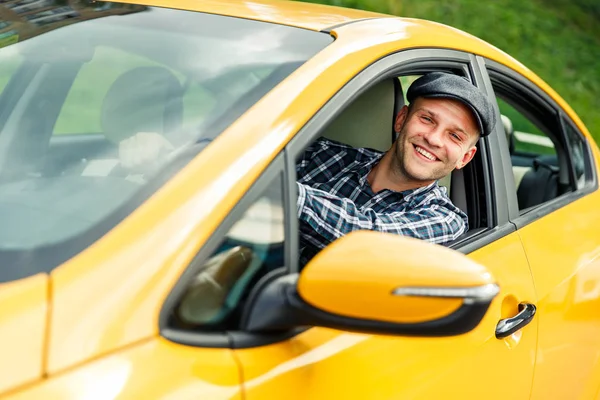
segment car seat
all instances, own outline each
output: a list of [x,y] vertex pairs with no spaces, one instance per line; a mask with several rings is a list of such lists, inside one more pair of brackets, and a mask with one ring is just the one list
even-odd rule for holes
[[[501,114],[501,119],[509,147],[509,152],[512,156],[515,148],[514,129],[512,122],[509,117]],[[520,185],[523,178],[531,169],[531,167],[522,165],[516,165],[513,159],[512,167],[513,175],[514,176],[515,188],[519,188]]]
[[155,132],[163,135],[171,142],[177,142],[181,131],[183,116],[183,88],[176,76],[167,68],[155,66],[146,66],[132,69],[119,76],[110,88],[103,102],[101,112],[101,125],[104,134],[112,143],[117,143],[140,132]]
[[376,84],[368,89],[340,113],[331,124],[327,126],[322,134],[323,137],[350,145],[357,148],[363,147],[378,150],[384,152],[390,148],[395,138],[393,127],[396,113],[400,110],[404,103],[401,87],[397,79],[387,79]]
[[559,183],[559,167],[555,165],[556,161],[555,157],[551,156],[540,156],[533,160],[533,166],[524,176],[517,190],[517,196],[519,208],[521,210],[538,205],[555,198],[563,192]]

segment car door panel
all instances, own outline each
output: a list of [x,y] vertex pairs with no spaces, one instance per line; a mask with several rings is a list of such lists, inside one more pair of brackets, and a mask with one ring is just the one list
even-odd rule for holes
[[353,399],[376,398],[430,399],[435,398],[469,398],[528,399],[534,367],[537,329],[537,320],[504,340],[496,339],[494,332],[498,320],[516,315],[519,301],[536,302],[530,271],[518,236],[512,233],[472,253],[470,257],[484,265],[497,280],[501,288],[501,292],[491,306],[480,325],[468,334],[451,337],[403,337],[370,335],[343,332],[321,328],[313,328],[287,341],[260,348],[236,350],[236,357],[240,360],[243,370],[245,392],[249,400],[280,396],[284,391],[289,399],[319,399],[342,398]]
[[48,308],[48,276],[44,274],[38,274],[28,278],[0,284],[0,337],[0,394],[24,384],[33,382],[42,378],[45,340]]
[[600,299],[600,217],[600,196],[594,193],[570,204],[533,222],[519,230],[536,284],[540,332],[537,362],[532,399],[590,399],[595,395],[600,375]]
[[9,400],[58,399],[186,399],[225,399],[232,400],[241,399],[239,371],[231,351],[227,349],[213,349],[193,348],[172,343],[163,339],[152,339],[93,361],[80,367],[50,378],[40,384],[25,389],[3,399]]

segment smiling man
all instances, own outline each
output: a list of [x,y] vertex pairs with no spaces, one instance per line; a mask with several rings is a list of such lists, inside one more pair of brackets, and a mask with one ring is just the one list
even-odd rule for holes
[[397,140],[386,153],[382,153],[369,149],[356,149],[343,144],[323,139],[318,140],[306,150],[297,166],[298,182],[298,214],[300,225],[301,265],[305,264],[319,251],[334,240],[354,230],[372,230],[400,234],[442,244],[455,239],[468,230],[467,216],[450,201],[445,189],[438,185],[437,180],[464,166],[472,160],[477,150],[476,145],[479,138],[490,133],[495,125],[495,115],[492,104],[480,90],[463,78],[452,74],[436,72],[424,75],[413,83],[406,94],[411,106],[404,106],[396,117],[394,128],[398,134]]

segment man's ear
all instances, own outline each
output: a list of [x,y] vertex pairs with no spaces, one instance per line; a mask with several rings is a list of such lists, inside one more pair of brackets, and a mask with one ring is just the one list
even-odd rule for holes
[[398,133],[400,132],[403,126],[405,121],[408,114],[408,108],[405,104],[398,113],[395,120],[394,126],[394,130],[397,134]]
[[461,169],[470,162],[473,158],[477,151],[477,147],[476,146],[472,146],[464,155],[461,160],[459,160],[458,164],[457,162],[456,169]]

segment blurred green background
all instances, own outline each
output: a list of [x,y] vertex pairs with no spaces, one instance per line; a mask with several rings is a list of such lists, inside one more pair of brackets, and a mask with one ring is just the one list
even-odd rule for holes
[[427,19],[453,26],[479,37],[505,51],[523,63],[551,86],[566,100],[582,119],[598,143],[600,143],[600,61],[600,0],[493,0],[488,1],[474,0],[307,0],[312,2],[360,9],[407,17]]

